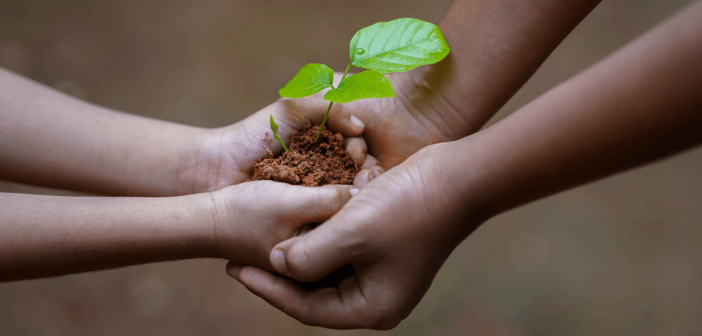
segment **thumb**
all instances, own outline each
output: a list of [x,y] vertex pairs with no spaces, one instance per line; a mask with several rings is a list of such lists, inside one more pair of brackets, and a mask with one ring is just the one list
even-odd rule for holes
[[304,186],[283,184],[285,188],[278,198],[277,203],[280,209],[280,214],[285,217],[286,221],[296,225],[300,224],[319,223],[323,222],[331,217],[335,214],[351,199],[352,195],[358,192],[358,188],[348,185],[327,185],[320,187],[308,187]]
[[302,236],[295,237],[280,243],[273,248],[270,257],[271,264],[276,271],[281,274],[302,282],[311,282],[320,280],[327,275],[348,264],[360,253],[359,248],[363,242],[348,230],[349,225],[345,225],[345,216],[340,212],[322,225]]

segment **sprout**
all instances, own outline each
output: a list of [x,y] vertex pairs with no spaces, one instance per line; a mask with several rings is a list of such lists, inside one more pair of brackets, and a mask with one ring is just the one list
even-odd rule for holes
[[278,126],[275,122],[272,115],[270,115],[270,122],[271,128],[273,132],[274,136],[281,144],[287,153],[289,151],[285,144],[278,134],[277,135]]
[[[330,102],[318,132],[315,143],[321,133],[333,103],[345,103],[360,99],[394,97],[395,94],[389,81],[382,73],[407,71],[423,65],[432,64],[440,61],[448,55],[450,49],[438,27],[431,23],[411,18],[402,18],[387,22],[380,22],[359,30],[353,37],[350,44],[350,61],[337,88],[332,85],[334,71],[326,65],[314,63],[303,66],[294,77],[279,91],[280,97],[299,98],[309,96],[327,88],[331,88],[323,97]],[[369,70],[346,77],[352,65]],[[271,118],[271,128],[274,123]]]

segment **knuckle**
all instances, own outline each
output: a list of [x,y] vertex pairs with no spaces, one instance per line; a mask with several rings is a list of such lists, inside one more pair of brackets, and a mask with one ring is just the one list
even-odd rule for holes
[[325,198],[327,202],[331,209],[338,209],[342,207],[350,197],[350,195],[347,188],[333,187],[334,188],[327,188],[330,189],[329,193]]

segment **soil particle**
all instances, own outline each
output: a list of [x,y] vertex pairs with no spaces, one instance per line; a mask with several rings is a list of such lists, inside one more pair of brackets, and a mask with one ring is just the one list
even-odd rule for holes
[[358,170],[349,154],[345,149],[344,137],[339,133],[333,133],[325,127],[318,141],[314,142],[319,126],[307,123],[302,130],[294,133],[291,138],[289,146],[290,152],[284,152],[277,158],[266,158],[257,160],[254,165],[252,176],[248,181],[265,180],[272,180],[311,187],[329,184],[352,184]]

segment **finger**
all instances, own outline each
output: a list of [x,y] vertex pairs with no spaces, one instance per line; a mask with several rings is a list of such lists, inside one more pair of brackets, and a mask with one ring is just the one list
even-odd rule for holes
[[354,116],[340,104],[334,104],[329,114],[327,122],[329,129],[340,133],[346,137],[360,137],[365,127],[363,122],[361,120]]
[[361,167],[365,161],[365,157],[367,153],[367,146],[364,139],[360,137],[354,137],[352,138],[346,138],[345,140],[346,150],[349,154],[352,160],[353,160],[357,167]]
[[[290,120],[294,124],[293,129],[301,129],[307,121],[313,124],[321,124],[328,108],[330,102],[314,97],[309,97],[300,99],[288,99],[282,100]],[[326,122],[324,126],[335,132],[339,132],[346,137],[357,137],[361,135],[364,129],[364,124],[358,118],[354,117],[340,104],[333,104]]]
[[380,164],[378,160],[376,158],[369,154],[367,154],[364,161],[363,165],[360,166],[360,169],[366,169],[370,168],[374,166],[379,166]]
[[314,226],[311,222],[310,224],[306,224],[300,227],[294,232],[293,236],[301,236],[309,232],[310,231],[315,227],[316,227],[316,223]]
[[324,115],[329,105],[329,102],[322,99],[307,97],[309,98],[293,99],[283,99],[282,102],[285,107],[287,117],[295,124],[295,129],[302,129],[305,123],[309,122],[313,124],[321,123]]
[[356,235],[351,232],[348,225],[340,225],[344,220],[336,216],[336,221],[342,221],[335,225],[331,220],[302,236],[295,237],[280,243],[273,248],[270,255],[270,261],[274,269],[279,273],[290,277],[302,282],[311,282],[320,280],[337,269],[352,263],[355,257],[362,253],[363,241]]
[[384,169],[379,166],[374,166],[368,169],[364,169],[359,172],[355,178],[353,183],[354,187],[361,189],[371,181],[377,177],[384,173]]
[[372,179],[373,179],[378,177],[386,171],[381,167],[382,166],[376,165],[370,168],[373,176]]
[[242,267],[243,266],[234,263],[230,261],[231,262],[228,262],[225,269],[227,274],[229,275],[238,281],[240,281],[239,277],[239,273]]
[[364,313],[367,303],[361,292],[355,277],[350,277],[341,284],[339,288],[325,288],[308,291],[302,289],[291,281],[258,268],[247,266],[241,269],[239,276],[241,283],[254,294],[260,297],[273,306],[304,324],[337,329],[360,328],[369,328],[375,326],[375,320]]
[[344,185],[327,185],[320,187],[308,187],[286,184],[278,199],[279,201],[281,214],[290,223],[294,225],[323,222],[331,217],[341,209],[352,197],[351,190],[354,186]]

